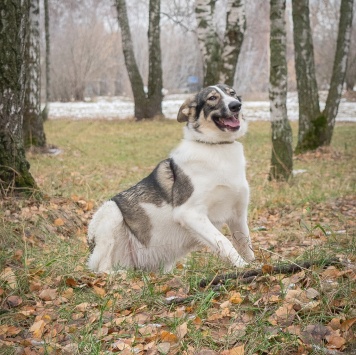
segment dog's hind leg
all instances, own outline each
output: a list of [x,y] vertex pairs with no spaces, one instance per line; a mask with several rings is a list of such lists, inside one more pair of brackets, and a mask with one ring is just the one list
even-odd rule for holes
[[114,201],[106,201],[95,214],[89,225],[88,232],[88,239],[89,245],[95,246],[89,258],[88,263],[88,267],[92,270],[98,272],[107,272],[112,271],[119,263],[119,252],[120,247],[118,243],[122,242],[120,236],[123,228],[122,226],[123,218],[120,210]]

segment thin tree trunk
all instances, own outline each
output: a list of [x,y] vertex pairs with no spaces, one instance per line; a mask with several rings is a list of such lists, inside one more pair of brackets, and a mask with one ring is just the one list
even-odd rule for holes
[[220,72],[220,79],[219,81],[233,87],[236,68],[239,55],[244,37],[244,33],[246,28],[245,7],[245,0],[228,0],[226,20],[226,28],[222,52],[222,66]]
[[269,176],[270,180],[288,180],[292,173],[293,165],[292,132],[290,124],[287,118],[287,109],[286,105],[287,91],[287,72],[286,49],[286,35],[285,14],[286,0],[270,0],[270,24],[271,28],[270,37],[270,87],[269,91],[272,133],[272,151],[271,166]]
[[50,95],[50,43],[49,22],[49,11],[48,0],[44,0],[44,13],[45,35],[46,51],[45,55],[46,87],[46,98],[45,107],[42,113],[43,122],[44,120],[45,122],[48,118],[49,109]]
[[162,92],[163,85],[162,80],[162,63],[161,58],[160,35],[160,0],[150,0],[149,7],[149,26],[148,35],[149,57],[149,65],[148,88],[148,99],[149,103],[147,108],[148,110],[148,117],[163,117],[162,108],[162,101],[163,97]]
[[293,28],[295,55],[295,64],[297,83],[299,106],[299,120],[298,141],[296,149],[297,153],[318,148],[320,136],[325,130],[326,122],[326,118],[320,113],[318,90],[315,73],[314,54],[312,36],[309,17],[309,0],[292,0]]
[[214,85],[219,82],[220,77],[221,57],[221,46],[215,27],[214,20],[214,16],[216,0],[197,0],[195,10],[197,22],[197,32],[199,45],[202,53],[204,64],[204,86]]
[[325,135],[322,136],[323,140],[319,143],[322,145],[330,145],[335,124],[335,119],[337,114],[342,92],[347,66],[347,62],[350,45],[351,30],[353,15],[353,0],[342,0],[340,7],[340,16],[337,43],[332,75],[327,99],[325,109],[323,113],[327,120],[327,129]]
[[148,103],[146,95],[144,91],[144,84],[135,59],[131,35],[128,19],[127,13],[126,4],[125,0],[116,0],[117,11],[118,13],[118,18],[121,30],[123,52],[126,66],[131,84],[132,89],[134,98],[135,110],[134,114],[136,119],[140,120],[147,117],[146,112],[146,108]]
[[39,0],[30,0],[29,28],[29,34],[26,49],[26,55],[25,59],[28,63],[27,64],[25,100],[25,106],[23,126],[24,136],[24,145],[26,149],[32,146],[43,147],[46,145],[46,140],[41,113],[40,67],[40,42],[39,19],[40,17]]
[[29,164],[26,159],[23,143],[23,117],[25,76],[26,66],[25,55],[26,37],[29,18],[29,2],[22,0],[2,0],[0,3],[0,47],[2,52],[0,58],[0,194],[7,193],[9,189],[13,188],[28,189],[33,189],[37,187],[35,182],[29,171]]

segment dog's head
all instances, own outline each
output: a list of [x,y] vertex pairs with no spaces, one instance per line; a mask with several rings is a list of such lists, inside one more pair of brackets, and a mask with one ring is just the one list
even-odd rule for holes
[[241,110],[241,98],[237,96],[234,89],[224,84],[217,84],[219,85],[210,86],[203,89],[193,97],[187,99],[180,108],[177,119],[180,122],[187,122],[187,130],[193,139],[209,143],[229,142],[241,137],[247,131],[247,124],[242,115]]

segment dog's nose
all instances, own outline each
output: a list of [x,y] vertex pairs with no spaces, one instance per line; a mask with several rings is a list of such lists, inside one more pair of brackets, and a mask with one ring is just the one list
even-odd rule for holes
[[233,112],[239,112],[241,108],[242,104],[238,101],[233,101],[228,104],[228,106],[230,111]]

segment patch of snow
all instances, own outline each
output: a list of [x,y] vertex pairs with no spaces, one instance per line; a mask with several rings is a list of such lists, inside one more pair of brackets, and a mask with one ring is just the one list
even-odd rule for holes
[[[95,100],[87,102],[52,102],[49,106],[49,119],[63,119],[63,118],[76,120],[87,119],[102,119],[111,120],[131,118],[134,114],[134,104],[132,100],[125,97],[97,97]],[[243,101],[243,113],[245,118],[249,121],[270,121],[270,101]],[[162,107],[165,117],[171,119],[176,119],[178,111],[183,102],[191,95],[187,94],[176,94],[174,95],[167,95],[162,102]],[[356,122],[356,102],[348,102],[342,98],[340,104],[336,121],[345,121]],[[298,120],[298,97],[296,92],[290,92],[287,97],[287,101],[288,119],[292,121]],[[320,104],[321,110],[325,105],[325,101],[321,92],[321,99],[324,99]]]

